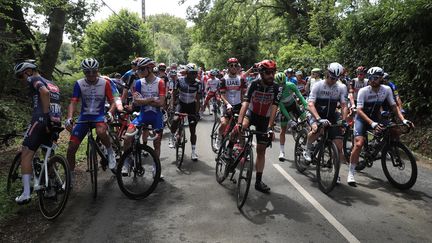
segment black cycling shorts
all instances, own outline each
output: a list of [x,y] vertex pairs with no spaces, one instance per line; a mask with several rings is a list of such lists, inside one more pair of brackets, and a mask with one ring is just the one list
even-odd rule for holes
[[52,139],[51,141],[52,134],[46,131],[46,126],[42,126],[38,121],[32,121],[29,126],[25,134],[24,139],[22,145],[26,147],[32,151],[36,151],[39,147],[39,146],[43,144],[47,146],[52,146]]
[[[248,109],[245,115],[245,116],[249,121],[249,126],[250,126],[254,125],[256,129],[257,132],[261,132],[266,133],[268,128],[269,121],[269,117],[260,116],[254,113],[250,110]],[[269,136],[264,134],[263,135],[259,134],[256,134],[257,144],[261,144],[268,145],[270,141],[271,143]]]
[[197,124],[198,120],[197,122],[196,114],[197,116],[196,108],[196,104],[195,102],[191,103],[187,103],[179,102],[176,107],[176,110],[174,111],[181,113],[186,113],[188,114],[188,118],[189,124],[194,123],[192,124]]

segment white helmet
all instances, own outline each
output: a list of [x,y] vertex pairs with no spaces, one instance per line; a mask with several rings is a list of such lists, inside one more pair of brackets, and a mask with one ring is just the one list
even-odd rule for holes
[[36,69],[37,67],[34,63],[30,62],[32,60],[26,60],[26,61],[16,64],[14,68],[14,73],[17,74],[24,71],[24,70],[29,69]]
[[376,75],[383,76],[384,74],[384,72],[382,68],[378,67],[371,67],[367,72],[367,73],[369,76]]
[[151,67],[155,67],[156,65],[155,61],[154,61],[151,59],[147,57],[140,59],[137,63],[137,67],[147,67],[147,66]]
[[97,60],[93,58],[88,58],[84,59],[81,63],[81,68],[84,70],[95,70],[99,68],[99,64]]
[[198,72],[198,69],[196,64],[194,63],[188,63],[186,66],[186,71],[189,72]]
[[333,76],[338,77],[343,74],[344,69],[342,65],[336,62],[332,62],[334,63],[330,63],[327,68],[328,72]]

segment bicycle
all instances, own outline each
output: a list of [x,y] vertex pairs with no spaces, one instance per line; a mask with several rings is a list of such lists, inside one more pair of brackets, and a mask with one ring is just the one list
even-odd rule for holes
[[[42,162],[36,152],[32,161],[33,175],[32,191],[36,191],[39,200],[39,208],[43,216],[47,219],[52,220],[58,217],[62,212],[66,205],[71,188],[71,174],[67,160],[62,156],[54,154],[58,146],[54,141],[56,140],[54,133],[59,133],[65,128],[53,128],[52,131],[54,134],[52,140],[53,142],[51,146],[41,145],[41,150],[45,151],[44,159]],[[15,157],[9,171],[7,182],[7,193],[13,200],[15,196],[22,194],[21,154],[20,151]]]
[[[77,121],[76,124],[87,124],[89,128],[87,134],[87,148],[86,152],[87,160],[87,168],[86,172],[89,172],[92,186],[92,193],[94,200],[97,196],[97,190],[98,164],[98,160],[97,155],[99,155],[101,159],[100,163],[103,170],[107,169],[106,168],[108,163],[108,159],[104,151],[105,147],[104,146],[100,146],[96,140],[93,136],[93,125],[101,121]],[[115,173],[115,169],[113,169],[112,172]]]
[[[177,168],[180,169],[182,165],[184,157],[184,153],[185,145],[187,142],[185,131],[184,127],[186,126],[185,123],[185,118],[192,115],[185,113],[183,113],[175,112],[175,115],[179,116],[179,124],[175,137],[176,137],[175,142],[176,156],[176,160]],[[193,121],[189,121],[188,120],[189,124],[193,124],[195,122]]]
[[[219,148],[218,147],[217,141],[219,137],[219,129],[221,124],[220,121],[220,117],[219,119],[215,120],[212,129],[211,136],[210,134],[211,142],[211,146],[214,153],[218,153]],[[238,116],[238,114],[233,114],[229,119],[228,124],[221,135],[222,141],[226,135],[233,129],[236,123]]]
[[[316,174],[319,188],[323,193],[327,194],[332,191],[336,184],[338,176],[339,176],[340,162],[338,149],[332,140],[328,138],[329,134],[328,134],[330,127],[341,127],[344,125],[338,124],[328,126],[324,127],[324,132],[318,138],[312,151],[311,162],[306,161],[303,156],[303,152],[306,148],[307,132],[304,131],[300,132],[296,139],[294,151],[295,157],[295,162],[297,170],[302,174],[307,169],[310,163],[316,166]],[[324,124],[318,124],[318,129],[322,128]]]
[[[216,181],[220,184],[222,184],[226,178],[230,177],[230,181],[237,185],[237,206],[240,210],[246,202],[252,178],[253,166],[254,163],[253,158],[253,145],[252,143],[254,134],[261,135],[268,135],[268,133],[264,133],[248,128],[244,130],[244,134],[240,135],[241,138],[245,139],[245,143],[243,147],[240,146],[238,142],[234,145],[232,152],[232,157],[228,158],[227,154],[227,149],[229,141],[229,136],[226,136],[223,140],[216,159]],[[236,172],[237,166],[239,171],[238,180],[233,179]],[[230,172],[232,176],[229,176]]]
[[[160,161],[153,148],[152,148],[147,145],[140,142],[143,129],[152,129],[145,125],[137,125],[135,132],[127,135],[134,136],[134,141],[132,145],[122,156],[119,162],[116,175],[118,184],[121,190],[128,198],[136,200],[145,198],[155,190],[160,179],[161,173],[161,166]],[[123,176],[121,168],[126,165],[129,169],[129,172],[127,176]]]
[[[411,128],[403,124],[399,124],[390,122],[388,125],[386,125],[383,131],[378,133],[372,131],[368,131],[362,151],[360,152],[360,156],[367,167],[372,167],[374,162],[375,161],[380,159],[383,171],[388,181],[395,187],[401,190],[406,190],[411,188],[416,183],[417,175],[418,174],[416,160],[409,148],[399,141],[398,137],[392,136],[393,130],[398,129],[401,133],[405,134],[410,132]],[[399,180],[397,179],[403,177]]]

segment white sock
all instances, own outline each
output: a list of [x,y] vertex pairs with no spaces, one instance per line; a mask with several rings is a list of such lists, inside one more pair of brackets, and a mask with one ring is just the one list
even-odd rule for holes
[[284,152],[284,144],[280,144],[280,150],[283,154]]
[[24,187],[23,195],[26,196],[30,196],[30,184],[31,174],[23,174],[22,177],[23,189]]
[[350,163],[350,164],[349,168],[350,172],[354,173],[355,171],[355,169],[356,165]]
[[196,146],[197,145],[192,145],[191,148],[192,146],[192,151],[195,152]]
[[108,149],[107,147],[107,152],[110,156],[111,153],[112,155],[114,151],[113,150],[112,146],[111,145]]

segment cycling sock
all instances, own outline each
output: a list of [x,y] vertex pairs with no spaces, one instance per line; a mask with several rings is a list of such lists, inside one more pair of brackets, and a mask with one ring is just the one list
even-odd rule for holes
[[192,145],[191,148],[192,146],[192,151],[195,151],[196,147],[196,145]]
[[309,151],[311,151],[313,146],[312,143],[308,143],[307,142],[306,147]]
[[349,169],[351,172],[355,172],[356,165],[350,163]]
[[23,174],[22,177],[23,189],[24,187],[23,195],[26,196],[30,196],[30,182],[31,174]]
[[107,148],[107,152],[109,155],[113,153],[113,150],[112,146],[111,146]]
[[260,181],[261,183],[262,178],[262,174],[264,173],[261,172],[256,172],[256,183],[257,185]]
[[284,144],[280,144],[280,151],[283,152],[284,152]]

